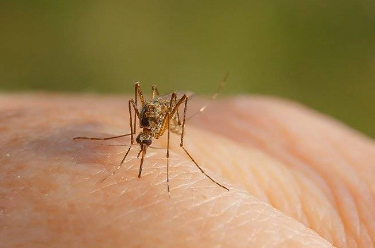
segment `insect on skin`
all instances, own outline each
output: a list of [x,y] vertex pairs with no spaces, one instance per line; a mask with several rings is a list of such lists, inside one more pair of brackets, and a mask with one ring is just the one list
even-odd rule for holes
[[[183,94],[178,100],[176,92],[162,96],[161,97],[156,86],[152,86],[152,95],[150,100],[145,100],[138,81],[135,85],[135,98],[129,100],[128,105],[130,118],[129,122],[131,133],[104,138],[86,137],[75,137],[74,140],[84,139],[93,140],[108,140],[115,139],[127,136],[131,136],[131,144],[127,150],[122,160],[113,172],[105,177],[102,181],[106,180],[109,176],[113,176],[121,167],[129,153],[133,145],[139,144],[140,148],[138,155],[141,156],[138,178],[141,177],[144,160],[148,148],[154,148],[151,146],[153,138],[157,139],[167,132],[167,146],[166,150],[167,166],[167,188],[169,197],[170,197],[169,176],[169,166],[170,132],[180,135],[180,146],[191,160],[206,177],[219,186],[229,191],[229,189],[216,181],[204,171],[184,146],[184,139],[186,118],[187,106],[189,98],[187,94]],[[228,73],[225,77],[216,93],[212,96],[211,100],[215,100],[227,78],[229,74]],[[183,117],[182,124],[180,118],[179,107],[184,104]],[[138,119],[140,128],[142,129],[135,139],[136,143],[133,141],[137,130],[137,120]],[[208,104],[206,104],[196,113],[190,117],[190,118],[204,111]],[[140,111],[138,108],[138,97],[141,103]],[[133,110],[134,112],[134,119],[133,116]]]

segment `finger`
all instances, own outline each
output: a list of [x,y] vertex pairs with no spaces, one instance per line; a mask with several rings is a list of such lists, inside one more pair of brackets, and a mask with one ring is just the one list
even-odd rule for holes
[[[360,247],[371,247],[375,241],[375,183],[373,179],[375,175],[375,146],[373,141],[330,118],[293,103],[276,99],[259,97],[247,98],[243,97],[235,99],[219,102],[207,110],[206,115],[197,117],[193,123],[231,139],[246,147],[254,147],[258,148],[282,162],[292,170],[299,172],[311,179],[317,189],[321,191],[329,204],[322,204],[322,208],[318,206],[309,206],[308,211],[315,212],[321,216],[330,213],[329,209],[335,209],[339,217],[329,228],[336,231],[344,232],[346,237],[345,244],[350,247],[350,243],[354,242]],[[317,223],[310,223],[309,226],[329,240],[328,235],[322,229],[327,228]],[[286,207],[273,204],[273,205],[284,212]],[[341,247],[335,240],[334,244]]]
[[[111,171],[112,167],[122,158],[121,147],[100,146],[94,143],[75,142],[71,138],[83,131],[90,132],[120,133],[122,117],[118,115],[122,101],[91,99],[71,98],[48,99],[48,106],[41,95],[34,99],[29,97],[18,98],[14,96],[0,100],[0,106],[13,101],[15,104],[1,108],[2,118],[1,129],[7,131],[0,137],[2,165],[0,168],[1,202],[2,219],[0,237],[6,242],[5,246],[30,246],[35,243],[38,247],[64,246],[87,247],[134,247],[138,246],[153,247],[214,247],[218,246],[243,247],[330,247],[329,243],[308,228],[247,193],[238,189],[235,183],[223,181],[231,190],[227,192],[210,181],[198,170],[193,163],[178,154],[175,145],[172,152],[171,167],[171,200],[168,199],[165,182],[165,159],[161,150],[148,151],[143,178],[137,179],[137,173],[139,162],[135,157],[137,151],[133,151],[133,159],[126,161],[122,170],[104,184],[98,183],[104,174]],[[231,174],[225,171],[222,162],[216,167],[212,160],[207,166],[214,177],[221,180],[218,175],[222,169],[224,178],[232,179]],[[197,151],[197,160],[211,154]],[[237,165],[247,151],[237,154]],[[266,158],[261,156],[256,163],[268,163]],[[206,134],[204,140],[217,140],[214,136]],[[228,142],[224,144],[232,149],[237,144]]]

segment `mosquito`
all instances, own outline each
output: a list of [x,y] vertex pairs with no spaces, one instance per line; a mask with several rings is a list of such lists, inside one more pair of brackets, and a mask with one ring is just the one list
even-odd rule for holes
[[[166,150],[167,166],[166,180],[167,184],[167,190],[170,198],[169,174],[170,140],[170,132],[174,133],[180,136],[180,146],[191,160],[204,175],[214,183],[220,187],[229,191],[227,187],[219,183],[206,173],[184,146],[184,140],[186,120],[191,118],[204,111],[209,104],[216,99],[226,81],[229,74],[226,74],[217,91],[212,97],[210,102],[199,109],[200,110],[188,118],[186,117],[188,102],[193,94],[184,93],[180,98],[176,92],[161,96],[155,84],[152,87],[151,99],[147,100],[144,98],[139,82],[135,83],[135,90],[134,99],[129,99],[128,104],[130,133],[126,134],[103,138],[91,137],[75,137],[74,140],[100,140],[105,141],[130,136],[131,143],[119,165],[115,169],[114,171],[101,180],[102,182],[109,177],[114,175],[121,167],[124,163],[132,147],[137,144],[141,147],[137,157],[141,156],[140,166],[139,167],[138,178],[141,178],[144,160],[148,148],[156,148],[151,146],[153,138],[158,139],[167,132],[167,146]],[[181,123],[179,108],[183,104],[183,118]],[[137,118],[141,130],[136,137],[134,143],[134,137],[137,132]],[[140,110],[138,107],[138,98],[140,101]]]

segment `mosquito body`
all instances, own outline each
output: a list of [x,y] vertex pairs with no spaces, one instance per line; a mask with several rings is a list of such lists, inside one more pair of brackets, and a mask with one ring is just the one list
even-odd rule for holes
[[[152,95],[150,100],[145,100],[141,89],[139,83],[135,83],[135,98],[128,101],[129,115],[129,122],[131,133],[127,134],[104,138],[76,137],[75,140],[79,139],[100,140],[107,140],[130,136],[131,140],[131,143],[121,162],[112,173],[106,176],[102,181],[115,174],[121,167],[129,153],[133,145],[137,144],[140,146],[140,150],[138,154],[141,158],[138,176],[140,179],[142,172],[143,164],[147,149],[151,146],[153,139],[157,139],[167,132],[167,146],[166,150],[167,166],[167,186],[168,194],[170,193],[169,182],[169,148],[170,132],[180,135],[180,146],[202,173],[217,185],[229,191],[229,189],[216,181],[205,172],[199,165],[186,149],[184,146],[184,131],[185,127],[187,106],[189,98],[187,94],[183,94],[179,99],[176,92],[161,97],[156,86],[152,86]],[[179,107],[184,104],[183,117],[182,123],[180,119]],[[137,132],[137,125],[141,130],[134,141],[134,137]],[[216,98],[218,92],[213,96],[212,101]],[[138,109],[138,98],[140,101],[140,109]],[[201,113],[206,107],[207,105],[200,109]],[[136,124],[138,119],[139,125]]]
[[[140,144],[144,142],[149,145],[152,143],[152,137],[157,139],[163,135],[166,128],[167,122],[164,123],[166,116],[169,112],[170,108],[170,102],[163,97],[159,97],[155,99],[147,102],[146,102],[141,111],[139,117],[139,127],[143,129],[141,133],[137,137],[136,141]],[[170,131],[180,135],[182,131],[181,124],[178,119],[176,111],[172,116],[170,112],[169,121],[169,125]],[[174,107],[174,105],[171,106]]]

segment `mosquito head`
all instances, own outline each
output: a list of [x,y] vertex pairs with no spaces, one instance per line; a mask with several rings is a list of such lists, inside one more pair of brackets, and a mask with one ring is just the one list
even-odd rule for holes
[[151,145],[152,143],[152,138],[150,134],[143,132],[139,133],[139,134],[136,139],[136,142],[142,146],[140,147],[144,146],[148,146],[147,147]]

